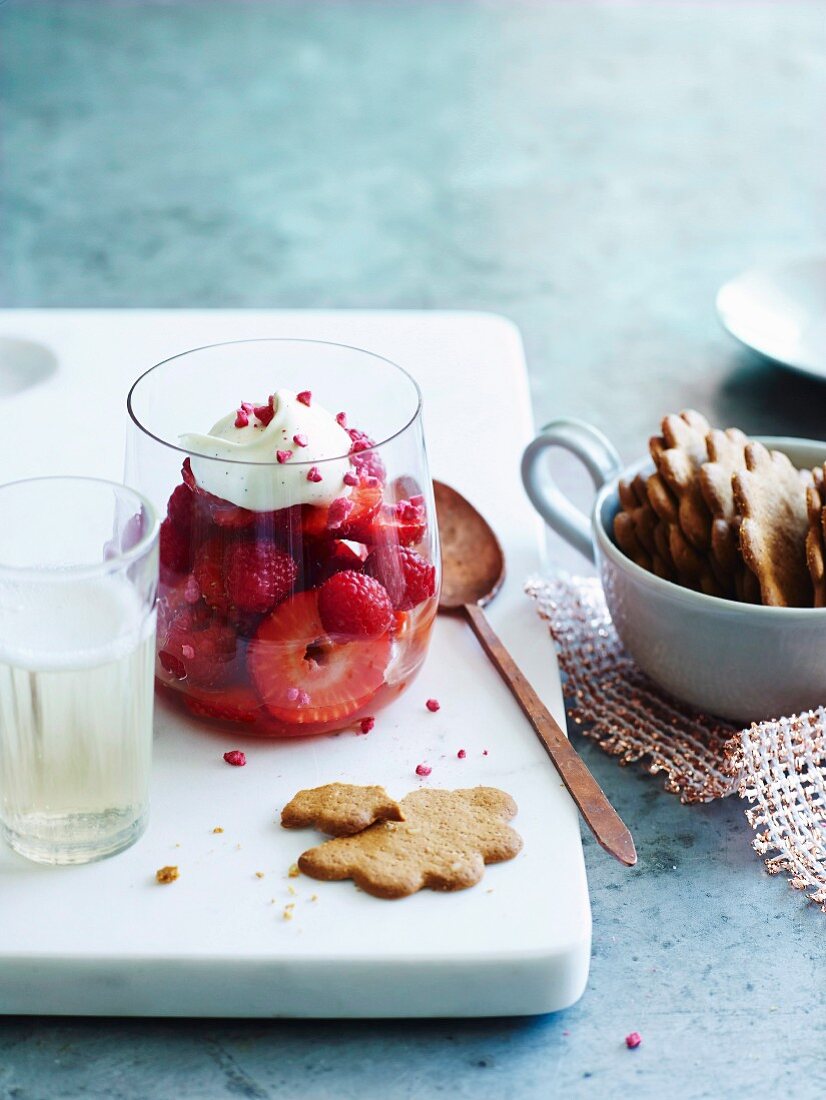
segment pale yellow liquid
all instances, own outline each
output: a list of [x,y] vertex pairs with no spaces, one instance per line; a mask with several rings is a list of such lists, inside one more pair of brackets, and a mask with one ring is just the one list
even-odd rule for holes
[[[148,812],[148,791],[151,756],[154,660],[154,621],[151,615],[131,634],[120,638],[116,645],[64,651],[58,660],[53,647],[48,655],[51,668],[37,669],[38,653],[28,649],[11,656],[0,654],[0,828],[8,842],[24,856],[46,863],[81,863],[107,856],[130,845],[145,828]],[[111,625],[113,608],[87,604],[82,633],[88,637]],[[90,625],[89,616],[100,621]]]

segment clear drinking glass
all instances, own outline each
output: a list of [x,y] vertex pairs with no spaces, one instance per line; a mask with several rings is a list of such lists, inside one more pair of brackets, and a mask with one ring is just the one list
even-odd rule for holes
[[[221,344],[188,352],[154,366],[136,381],[128,397],[129,427],[125,480],[154,502],[161,516],[157,682],[161,690],[199,717],[265,737],[294,737],[356,727],[394,699],[409,685],[425,658],[437,605],[440,566],[432,487],[426,457],[419,387],[405,371],[384,358],[354,348],[316,341],[269,339]],[[322,622],[318,592],[335,574],[360,573],[378,581],[391,611],[380,631],[349,627],[346,607],[340,623]],[[343,452],[320,461],[302,459],[302,443],[274,437],[280,421],[268,420],[267,403],[276,390],[292,394],[277,406],[305,417],[310,406],[330,424],[338,413]],[[246,439],[269,441],[253,462],[209,455],[208,440],[188,449],[180,439],[183,433],[204,433],[229,413],[229,427],[248,428]],[[308,484],[317,488],[323,500],[308,493]]]
[[158,525],[154,508],[136,492],[105,480],[53,477],[0,485],[0,833],[17,852],[35,861],[54,864],[83,863],[109,856],[131,845],[147,826],[152,733],[154,648],[158,562]]

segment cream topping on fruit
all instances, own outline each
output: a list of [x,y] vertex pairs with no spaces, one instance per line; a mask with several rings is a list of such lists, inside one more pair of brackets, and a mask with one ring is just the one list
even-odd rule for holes
[[189,433],[180,436],[181,445],[191,453],[192,472],[199,486],[210,493],[240,507],[262,512],[299,504],[324,505],[348,492],[345,477],[350,471],[349,453],[352,439],[336,417],[314,401],[307,390],[298,394],[282,388],[261,406],[246,402],[219,420],[207,434]]

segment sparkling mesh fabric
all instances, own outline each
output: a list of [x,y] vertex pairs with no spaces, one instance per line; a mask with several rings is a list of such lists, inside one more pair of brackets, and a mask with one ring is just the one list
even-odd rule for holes
[[624,650],[615,632],[597,578],[532,579],[525,587],[548,624],[557,648],[569,722],[624,765],[637,763],[652,774],[663,774],[666,789],[686,804],[705,802],[738,792],[749,804],[746,815],[756,834],[752,844],[772,874],[787,873],[792,886],[803,891],[826,912],[826,710],[758,724],[744,730],[679,703],[658,688],[637,667]]

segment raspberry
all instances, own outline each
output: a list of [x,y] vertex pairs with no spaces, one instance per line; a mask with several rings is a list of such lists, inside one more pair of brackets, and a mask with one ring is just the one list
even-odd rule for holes
[[346,429],[346,413],[342,411],[336,414],[335,420],[341,427]]
[[440,710],[440,703],[435,698],[431,698],[426,701],[426,707],[429,711],[434,713]]
[[162,523],[160,529],[160,562],[163,567],[178,573],[188,572],[192,560],[191,537],[194,503],[194,494],[186,484],[179,484],[173,491],[167,504],[167,517]]
[[234,425],[237,428],[242,428],[249,425],[249,414],[243,408],[239,408],[236,414]]
[[228,612],[230,605],[224,582],[223,561],[224,553],[221,538],[215,537],[201,544],[196,553],[193,569],[193,574],[205,601],[211,607],[224,614]]
[[432,767],[424,763],[420,763],[415,770],[416,774],[422,777],[428,777],[432,772]]
[[172,524],[184,530],[189,530],[192,524],[194,504],[194,494],[186,484],[181,484],[176,486],[168,501],[167,510],[167,515]]
[[353,571],[338,572],[325,582],[319,590],[318,601],[319,612],[323,626],[328,633],[361,637],[373,637],[382,635],[388,631],[393,621],[393,609],[389,596],[380,582],[375,579]]
[[465,749],[460,749],[457,753],[457,757],[460,759],[465,759],[467,754]]
[[191,536],[189,530],[176,526],[171,519],[167,518],[161,523],[159,535],[159,544],[160,562],[163,567],[177,573],[185,573],[189,568],[191,560]]
[[384,586],[397,610],[408,610],[436,594],[436,567],[411,548],[392,546],[377,546],[365,563],[365,572],[379,580]]
[[347,485],[353,487],[357,486],[359,483],[358,475],[351,471],[347,471],[343,476],[343,482]]
[[634,1049],[640,1046],[642,1042],[642,1036],[637,1032],[633,1032],[625,1037],[626,1046],[630,1049]]
[[257,514],[247,509],[242,508],[209,493],[198,485],[192,471],[190,458],[188,456],[184,461],[182,469],[183,482],[194,494],[211,517],[216,525],[232,529],[241,528],[251,525],[254,521]]
[[295,582],[298,570],[295,563],[289,555],[269,543],[253,542],[237,542],[228,548],[224,561],[224,586],[230,602],[240,611],[263,614],[269,611],[289,594]]
[[371,732],[375,725],[375,717],[369,716],[361,720],[360,727],[360,733],[365,734]]
[[306,447],[308,444],[308,437],[303,433],[296,433],[293,437],[293,441],[296,446],[302,447]]
[[246,758],[244,752],[237,750],[232,750],[223,754],[223,758],[226,763],[232,766],[238,767],[246,765]]
[[276,451],[276,456],[278,464],[283,464],[288,462],[292,457],[293,452],[290,450],[284,450],[280,449]]
[[308,481],[316,483],[322,481],[322,476],[317,466],[312,466],[306,476]]
[[301,403],[308,407],[311,405],[312,395],[311,391],[304,390],[298,393],[297,396],[297,400]]

